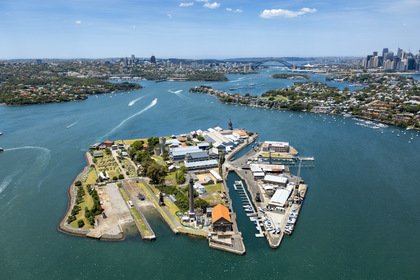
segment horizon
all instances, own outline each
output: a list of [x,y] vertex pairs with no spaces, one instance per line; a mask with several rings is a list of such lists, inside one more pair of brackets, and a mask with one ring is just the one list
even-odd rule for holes
[[229,57],[268,57],[363,57],[375,51],[381,52],[384,47],[396,52],[398,48],[416,54],[420,47],[420,39],[417,35],[417,28],[420,24],[420,0],[391,0],[383,1],[375,0],[368,3],[362,0],[335,2],[328,0],[321,2],[314,2],[306,0],[279,3],[274,1],[260,3],[250,0],[239,1],[227,0],[162,0],[158,2],[147,0],[141,2],[130,0],[85,1],[77,0],[58,3],[52,0],[31,1],[27,0],[6,1],[0,2],[1,13],[0,22],[0,36],[5,39],[5,44],[0,45],[0,55],[3,60],[32,58],[55,59],[122,57],[129,57],[132,53],[140,56],[175,57],[182,59],[202,59],[206,57],[212,59],[225,59]]
[[[277,57],[272,56],[268,57],[264,56],[259,57],[259,56],[242,57],[214,58],[209,57],[205,58],[191,58],[169,57],[163,57],[155,56],[158,61],[169,60],[173,59],[186,60],[193,60],[191,61],[200,60],[216,60],[220,61],[233,60],[238,60],[257,59],[255,60],[264,59],[291,59],[295,58],[302,59],[319,59],[323,58],[328,59],[332,59],[336,58],[337,59],[341,58],[356,59],[361,59],[365,56],[275,56]],[[39,60],[37,59],[46,60],[100,60],[113,59],[130,58],[131,54],[130,56],[110,57],[71,57],[67,58],[63,57],[37,57],[15,58],[8,58],[6,59],[0,58],[0,61],[26,60]],[[150,59],[151,56],[138,56],[134,54],[137,59]]]

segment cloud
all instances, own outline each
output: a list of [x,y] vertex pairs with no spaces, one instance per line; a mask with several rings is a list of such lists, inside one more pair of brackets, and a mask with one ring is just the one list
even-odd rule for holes
[[226,8],[226,11],[230,12],[239,13],[243,12],[243,10],[241,9],[237,9],[233,10],[232,8]]
[[76,24],[81,24],[83,22],[80,20],[75,21]]
[[203,2],[207,3],[209,0],[196,0],[196,2]]
[[133,25],[132,28],[135,29],[136,27],[137,26]]
[[212,3],[207,3],[202,6],[210,9],[215,9],[219,7],[220,7],[221,4],[216,2]]
[[278,9],[264,10],[260,15],[261,18],[268,18],[266,19],[272,18],[276,18],[280,17],[287,18],[291,18],[303,15],[307,13],[314,13],[318,10],[314,9],[307,8],[303,8],[298,11],[292,11],[284,9]]
[[184,3],[185,2],[179,4],[180,7],[188,7],[194,5],[194,2],[188,2]]
[[171,20],[172,18],[172,14],[168,13],[167,15]]

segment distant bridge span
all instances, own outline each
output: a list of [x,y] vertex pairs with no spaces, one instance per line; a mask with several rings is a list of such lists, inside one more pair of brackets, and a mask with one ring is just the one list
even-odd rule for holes
[[[276,62],[281,64],[286,67],[290,69],[293,69],[293,65],[290,63],[282,59],[278,58],[261,58],[263,59],[258,59],[240,60],[234,62],[236,62],[246,64],[252,63],[255,66],[259,66],[265,63],[270,62]],[[230,62],[232,62],[231,60]]]
[[293,65],[290,63],[284,60],[280,59],[273,58],[271,59],[267,59],[261,60],[257,62],[255,62],[255,66],[256,65],[258,66],[268,62],[276,62],[281,64],[286,67],[290,69],[293,69]]

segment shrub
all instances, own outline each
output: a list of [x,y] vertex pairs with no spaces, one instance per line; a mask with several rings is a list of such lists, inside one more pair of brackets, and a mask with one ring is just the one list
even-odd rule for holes
[[77,219],[76,218],[74,215],[72,215],[68,217],[67,222],[69,224]]
[[183,184],[185,181],[186,180],[185,177],[184,173],[182,171],[178,171],[176,174],[176,180],[177,184]]
[[85,225],[84,221],[80,219],[81,220],[78,220],[77,224],[78,222],[78,227],[81,228]]
[[81,186],[82,184],[82,182],[80,181],[76,181],[75,184],[75,186]]

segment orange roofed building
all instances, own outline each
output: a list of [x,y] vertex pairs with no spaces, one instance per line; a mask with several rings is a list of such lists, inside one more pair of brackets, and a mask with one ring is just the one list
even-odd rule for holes
[[114,141],[107,140],[107,141],[102,142],[102,145],[106,147],[111,148],[112,146],[113,144],[114,146]]
[[213,231],[224,231],[222,232],[228,231],[232,231],[232,226],[233,224],[231,218],[229,214],[229,209],[221,204],[219,204],[212,208],[212,223]]

